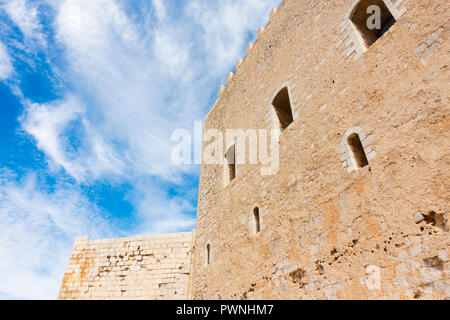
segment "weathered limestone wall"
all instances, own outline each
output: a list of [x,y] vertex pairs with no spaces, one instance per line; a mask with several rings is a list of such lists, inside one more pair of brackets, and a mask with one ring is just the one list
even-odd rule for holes
[[191,280],[194,232],[108,240],[88,240],[88,238],[78,238],[75,242],[58,299],[144,299],[148,300],[157,299],[189,299],[191,295],[192,284]]
[[[285,0],[264,30],[260,30],[257,40],[219,94],[218,100],[205,121],[205,129],[271,129],[273,121],[272,99],[283,84],[289,84],[294,121],[280,136],[280,170],[274,176],[261,176],[259,165],[238,165],[236,179],[224,188],[223,165],[203,165],[201,169],[195,257],[194,298],[269,299],[376,299],[450,298],[449,192],[450,188],[449,58],[450,1],[445,0],[387,1],[397,21],[389,31],[366,51],[361,49],[346,19],[354,0],[312,1]],[[357,171],[348,156],[348,148],[342,141],[349,133],[359,131],[370,165]],[[251,232],[252,211],[258,206],[261,213],[261,233]],[[211,245],[210,266],[206,262],[206,246]],[[377,273],[380,277],[380,287],[376,285]]]

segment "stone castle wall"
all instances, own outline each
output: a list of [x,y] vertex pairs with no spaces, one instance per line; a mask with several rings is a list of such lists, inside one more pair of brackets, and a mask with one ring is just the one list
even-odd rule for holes
[[[225,134],[226,129],[272,129],[277,116],[272,103],[277,92],[287,86],[294,121],[281,134],[279,144],[280,158],[279,169],[274,175],[261,175],[261,164],[236,164],[236,178],[227,184],[227,164],[203,164],[201,168],[195,248],[193,233],[145,238],[92,241],[81,239],[76,242],[60,294],[60,299],[96,299],[119,298],[163,299],[180,298],[209,299],[385,299],[450,298],[449,180],[450,142],[448,59],[449,55],[450,3],[445,0],[373,0],[386,5],[397,22],[377,41],[367,49],[349,18],[358,0],[285,0],[278,9],[271,12],[269,24],[259,30],[257,42],[248,46],[246,58],[237,62],[235,74],[229,74],[226,87],[221,87],[218,99],[205,120],[205,129],[220,129]],[[359,168],[347,141],[357,134],[369,165]],[[255,226],[255,207],[259,213],[259,231]],[[204,151],[211,142],[204,141]]]
[[[449,33],[450,3],[444,0],[384,1],[397,21],[381,38],[368,48],[362,48],[360,39],[348,17],[358,0],[311,1],[285,0],[276,12],[272,10],[270,23],[259,31],[257,41],[248,47],[246,59],[238,61],[236,72],[228,77],[227,86],[220,89],[218,99],[205,121],[205,132],[210,129],[232,129],[271,129],[276,116],[272,104],[275,95],[283,86],[288,86],[294,121],[280,136],[280,169],[275,175],[264,176],[260,174],[261,165],[241,164],[236,166],[236,178],[226,185],[226,165],[203,164],[201,169],[196,238],[194,288],[194,299],[377,299],[450,298],[450,240],[448,231],[450,178],[449,161],[450,124],[449,119]],[[367,167],[357,168],[346,141],[354,133],[358,134],[369,163]],[[260,232],[254,231],[253,211],[259,207]],[[213,142],[204,141],[204,149]]]
[[74,245],[58,299],[68,299],[72,300],[85,299],[99,300],[108,299],[144,299],[148,300],[161,299],[190,299],[192,286],[192,255],[194,239],[194,232],[120,239],[100,240],[90,240],[86,237],[77,239]]

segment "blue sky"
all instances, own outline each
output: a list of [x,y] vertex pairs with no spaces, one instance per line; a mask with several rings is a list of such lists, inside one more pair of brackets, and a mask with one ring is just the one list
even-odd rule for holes
[[267,23],[270,9],[279,5],[280,0],[184,0],[0,0],[0,299],[54,299],[57,294],[74,238],[87,235],[92,239],[184,231],[195,229],[199,166],[177,166],[171,163],[170,156],[174,143],[170,138],[174,129],[183,128],[193,131],[194,121],[202,120],[216,99],[218,89],[239,58],[244,56],[247,43],[254,41],[257,29]]

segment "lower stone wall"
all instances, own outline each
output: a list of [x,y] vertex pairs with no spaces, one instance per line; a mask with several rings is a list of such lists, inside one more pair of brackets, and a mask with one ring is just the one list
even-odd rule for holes
[[158,299],[190,299],[192,284],[191,274],[194,237],[194,232],[130,238],[103,240],[90,240],[86,237],[76,239],[59,295],[58,299],[77,300],[96,299],[143,299],[147,300]]

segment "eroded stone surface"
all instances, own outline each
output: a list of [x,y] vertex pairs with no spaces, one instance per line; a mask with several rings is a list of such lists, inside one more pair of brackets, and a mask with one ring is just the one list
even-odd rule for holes
[[[379,40],[362,52],[353,41],[354,31],[347,22],[343,23],[353,1],[303,1],[285,0],[262,32],[205,120],[205,129],[214,128],[270,129],[273,124],[272,98],[283,83],[289,83],[294,122],[280,135],[280,169],[274,176],[261,176],[260,165],[238,165],[236,178],[224,188],[221,165],[204,165],[201,169],[196,241],[194,295],[196,299],[222,298],[227,299],[409,299],[450,298],[449,240],[449,144],[450,140],[448,62],[449,51],[448,36],[450,12],[448,1],[387,1],[397,21]],[[358,132],[369,164],[361,169],[355,165],[345,135]],[[251,231],[252,223],[241,223],[257,205],[264,214],[264,228],[257,234]],[[209,241],[214,260],[205,267],[205,246]]]
[[[187,239],[166,252],[167,240],[160,240],[162,247],[143,241],[141,253],[136,243],[130,251],[126,240],[114,240],[110,243],[84,241],[76,244],[64,281],[60,298],[190,298],[189,279],[193,282],[193,299],[450,299],[449,180],[449,144],[450,138],[448,73],[450,4],[447,0],[384,1],[398,22],[369,48],[362,50],[347,18],[355,1],[285,0],[277,10],[271,11],[269,24],[259,31],[256,43],[248,45],[246,59],[239,60],[237,70],[219,90],[219,98],[205,120],[205,129],[271,129],[275,121],[271,100],[285,83],[289,86],[293,121],[280,136],[280,169],[275,175],[260,175],[261,165],[238,165],[236,178],[228,184],[224,182],[224,165],[202,165],[192,278],[187,273],[192,245],[191,234],[175,236]],[[369,165],[359,168],[344,138],[349,132],[358,134]],[[260,231],[255,233],[251,215],[255,207],[260,208]],[[157,261],[168,253],[170,262]],[[208,265],[206,245],[211,245]]]
[[58,299],[182,299],[191,299],[191,286],[193,238],[194,232],[154,236],[104,240],[88,240],[88,238],[80,238],[75,242]]

